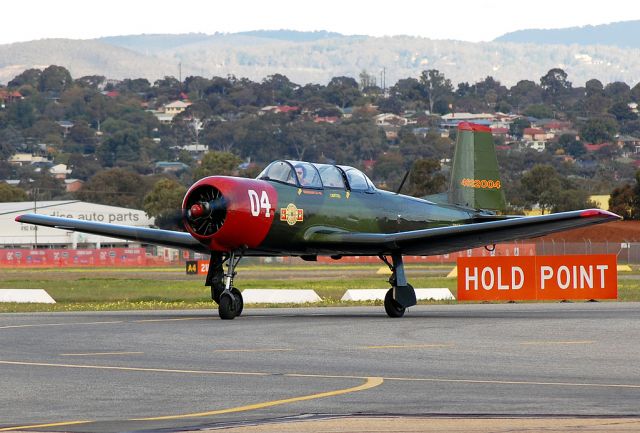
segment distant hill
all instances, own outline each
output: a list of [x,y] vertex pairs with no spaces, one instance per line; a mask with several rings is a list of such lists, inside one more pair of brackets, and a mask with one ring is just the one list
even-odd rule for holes
[[538,81],[550,68],[561,67],[569,74],[569,80],[578,86],[593,78],[606,82],[621,80],[633,85],[640,81],[640,49],[595,46],[561,45],[503,42],[475,43],[404,36],[384,37],[348,36],[327,32],[297,32],[280,30],[208,35],[200,33],[173,35],[140,35],[118,36],[89,40],[52,39],[4,45],[0,45],[0,83],[5,83],[27,68],[57,64],[69,69],[73,77],[97,74],[117,79],[128,78],[147,78],[152,82],[167,75],[177,76],[179,62],[182,66],[182,76],[197,75],[209,77],[233,75],[259,81],[265,77],[277,73],[283,74],[297,84],[326,83],[333,77],[342,75],[356,77],[364,70],[377,78],[385,67],[387,86],[393,85],[397,80],[409,77],[418,77],[423,70],[435,68],[441,71],[456,84],[463,81],[474,82],[491,76],[507,85],[512,85],[523,79]]
[[319,31],[306,32],[289,30],[279,30],[275,31],[267,30],[257,30],[237,33],[240,35],[257,37],[262,38],[268,38],[288,41],[291,42],[306,42],[343,37],[345,36],[337,32]]
[[535,43],[536,44],[557,44],[568,45],[572,44],[583,45],[606,45],[624,48],[640,48],[640,20],[636,20],[593,26],[574,27],[558,29],[531,29],[523,30],[507,33],[495,39],[496,42]]

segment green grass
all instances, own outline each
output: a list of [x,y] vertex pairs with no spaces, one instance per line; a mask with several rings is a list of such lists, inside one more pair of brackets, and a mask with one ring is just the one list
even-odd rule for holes
[[[192,309],[213,308],[209,288],[203,285],[203,276],[188,277],[173,267],[154,275],[158,268],[97,270],[96,269],[51,269],[25,270],[21,269],[3,270],[0,274],[0,288],[35,288],[44,289],[56,300],[57,304],[30,304],[0,303],[0,312],[55,311],[96,311],[144,309]],[[266,265],[258,267],[252,266],[253,270],[269,273],[281,279],[270,279],[242,278],[242,274],[234,281],[240,289],[314,289],[323,300],[314,306],[357,305],[381,305],[381,302],[341,302],[341,298],[347,289],[388,288],[387,275],[374,275],[379,266],[367,266],[355,265],[355,269],[371,269],[371,277],[346,278],[334,277],[302,277],[292,278],[290,270],[305,270],[307,266],[299,267]],[[443,270],[434,276],[409,276],[413,287],[442,287],[450,289],[455,297],[457,280],[443,277],[452,267],[432,267]],[[619,278],[618,301],[640,301],[640,279]],[[315,266],[309,265],[309,270],[316,272],[326,265]],[[437,303],[455,303],[455,301],[442,301]],[[256,307],[269,305],[250,305]]]

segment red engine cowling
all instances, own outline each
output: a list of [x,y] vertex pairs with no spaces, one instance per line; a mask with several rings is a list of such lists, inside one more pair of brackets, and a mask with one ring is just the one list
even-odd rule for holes
[[274,219],[277,202],[277,191],[267,181],[223,176],[211,176],[198,181],[187,191],[182,204],[185,226],[189,233],[212,250],[219,251],[229,251],[246,247],[255,248],[264,240]]

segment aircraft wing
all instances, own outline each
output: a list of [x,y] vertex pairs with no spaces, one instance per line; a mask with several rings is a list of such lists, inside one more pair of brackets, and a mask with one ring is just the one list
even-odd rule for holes
[[325,251],[345,251],[359,251],[363,254],[388,254],[397,250],[404,254],[425,255],[443,254],[460,250],[515,240],[533,238],[552,233],[621,219],[617,214],[597,209],[590,209],[527,217],[512,217],[499,220],[386,234],[371,233],[333,232],[326,230],[317,231],[308,235],[306,239]]
[[210,253],[205,247],[188,233],[184,232],[127,226],[103,223],[67,218],[55,217],[37,214],[27,214],[16,217],[16,222],[46,226],[69,231],[75,231],[105,236],[168,247],[186,249],[206,253]]

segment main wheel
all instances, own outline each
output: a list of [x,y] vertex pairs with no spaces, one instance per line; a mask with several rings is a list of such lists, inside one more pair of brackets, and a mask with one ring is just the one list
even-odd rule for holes
[[219,312],[219,317],[223,320],[230,320],[234,319],[237,315],[237,304],[233,298],[233,295],[228,293],[223,293],[220,297],[218,308]]
[[389,317],[396,318],[402,317],[404,314],[406,309],[397,303],[393,298],[393,288],[388,290],[385,296],[384,303],[384,307],[386,312]]
[[235,296],[236,300],[236,309],[235,307],[236,312],[236,316],[240,316],[243,310],[243,298],[241,293],[239,289],[238,289],[234,287],[231,289],[231,293]]

